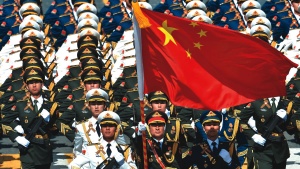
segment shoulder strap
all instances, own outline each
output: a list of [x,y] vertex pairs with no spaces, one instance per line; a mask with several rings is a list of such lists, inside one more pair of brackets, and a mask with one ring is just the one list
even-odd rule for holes
[[147,141],[156,159],[161,168],[164,169],[166,168],[163,163],[161,159],[158,155],[153,145],[151,140],[147,139]]

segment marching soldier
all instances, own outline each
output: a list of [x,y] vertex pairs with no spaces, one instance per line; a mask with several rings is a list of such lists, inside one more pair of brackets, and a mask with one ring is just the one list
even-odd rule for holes
[[[182,163],[181,162],[182,156],[180,148],[180,142],[177,141],[171,142],[168,141],[168,134],[166,130],[166,126],[168,122],[168,118],[165,112],[157,111],[153,111],[146,116],[146,121],[147,127],[145,128],[139,128],[139,133],[146,130],[146,128],[149,132],[149,138],[146,139],[148,164],[150,169],[161,168],[177,168],[177,169],[181,168]],[[141,151],[138,152],[141,158],[141,162],[143,162],[143,152],[141,142],[142,144],[141,136],[137,136],[137,143]],[[142,134],[137,134],[140,135]]]
[[[263,168],[267,169],[276,168],[281,169],[286,168],[286,162],[290,155],[289,153],[289,149],[286,138],[283,134],[284,131],[288,131],[287,128],[290,120],[290,116],[286,110],[286,103],[282,98],[278,97],[274,97],[270,98],[266,98],[249,103],[242,111],[240,115],[241,121],[241,128],[243,129],[243,133],[254,141],[253,147],[254,159],[255,165],[259,168]],[[253,115],[254,123],[248,122]],[[271,133],[267,136],[266,133]]]
[[203,111],[200,117],[200,122],[203,126],[203,128],[207,136],[207,139],[203,141],[203,142],[193,146],[190,151],[188,155],[182,160],[185,169],[190,167],[195,168],[208,168],[212,169],[227,168],[239,168],[240,165],[238,161],[237,157],[235,153],[233,153],[232,158],[230,155],[228,142],[224,142],[221,140],[219,138],[220,123],[222,120],[222,116],[220,112],[216,111]]
[[[243,165],[245,160],[248,148],[248,145],[247,140],[243,133],[239,130],[239,118],[237,118],[232,109],[222,109],[222,122],[220,125],[219,139],[223,142],[228,142],[229,144],[229,152],[231,156],[232,156],[234,152],[236,152],[241,166]],[[199,119],[195,124],[198,134],[200,134],[202,139],[206,140],[207,136]],[[236,145],[237,142],[237,147]]]
[[80,168],[83,163],[89,162],[92,169],[93,168],[102,168],[106,167],[111,168],[125,168],[123,169],[132,168],[137,168],[134,161],[131,156],[131,151],[130,146],[126,145],[121,145],[117,142],[117,138],[121,136],[119,132],[120,128],[120,120],[119,116],[115,113],[110,111],[103,111],[98,117],[98,121],[101,127],[100,131],[102,137],[95,142],[89,145],[85,156],[81,155],[79,159],[76,158],[71,164],[71,168]]
[[[41,93],[45,76],[41,70],[36,68],[33,68],[25,70],[23,77],[27,89],[30,93],[30,97],[26,97],[24,100],[20,100],[12,107],[10,111],[5,113],[5,115],[2,120],[2,123],[7,134],[12,141],[16,141],[19,145],[19,147],[24,147],[20,151],[20,158],[22,169],[37,168],[49,169],[53,159],[52,156],[52,148],[49,137],[49,131],[51,126],[48,124],[50,120],[50,114],[54,113],[56,105],[50,102],[45,98],[41,94]],[[23,135],[18,134],[17,132],[13,130],[16,118],[19,118],[20,124],[26,133]],[[34,128],[38,130],[33,134]],[[37,118],[39,120],[37,123]]]
[[[92,117],[88,119],[88,120],[77,125],[76,126],[76,130],[77,130],[74,141],[74,154],[76,158],[71,162],[70,166],[74,167],[75,166],[79,166],[83,165],[88,162],[88,158],[83,158],[85,157],[92,153],[96,151],[95,148],[95,144],[98,144],[101,135],[100,130],[100,126],[97,120],[98,120],[98,116],[106,109],[106,104],[108,101],[108,94],[100,88],[90,90],[86,95],[86,99],[88,104],[88,107],[92,114]],[[77,163],[80,162],[80,164]],[[87,160],[82,160],[85,159]]]

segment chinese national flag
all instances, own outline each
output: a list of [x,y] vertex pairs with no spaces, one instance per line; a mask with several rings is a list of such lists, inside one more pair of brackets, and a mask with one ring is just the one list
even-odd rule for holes
[[137,55],[137,64],[140,88],[144,86],[144,93],[160,90],[166,93],[173,105],[204,109],[217,110],[253,101],[258,99],[275,96],[282,96],[286,95],[285,86],[285,80],[290,68],[298,66],[278,51],[262,40],[227,29],[204,23],[155,12],[140,8],[134,4],[135,25],[135,44]]

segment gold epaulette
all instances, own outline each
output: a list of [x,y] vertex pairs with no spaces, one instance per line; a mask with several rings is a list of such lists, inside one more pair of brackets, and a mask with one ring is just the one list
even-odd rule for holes
[[85,98],[81,98],[81,99],[74,100],[73,102],[76,102],[85,101]]
[[54,113],[58,106],[58,103],[56,102],[54,102],[50,109],[50,113],[52,117]]

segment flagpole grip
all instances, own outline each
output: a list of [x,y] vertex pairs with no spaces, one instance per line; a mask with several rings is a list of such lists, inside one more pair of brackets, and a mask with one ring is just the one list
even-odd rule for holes
[[[143,131],[142,134],[143,150],[143,156],[144,168],[147,169],[148,169],[148,163],[147,152],[146,137],[146,131]],[[140,102],[140,106],[141,120],[143,124],[145,124],[145,120],[144,107],[144,100],[141,100]]]

